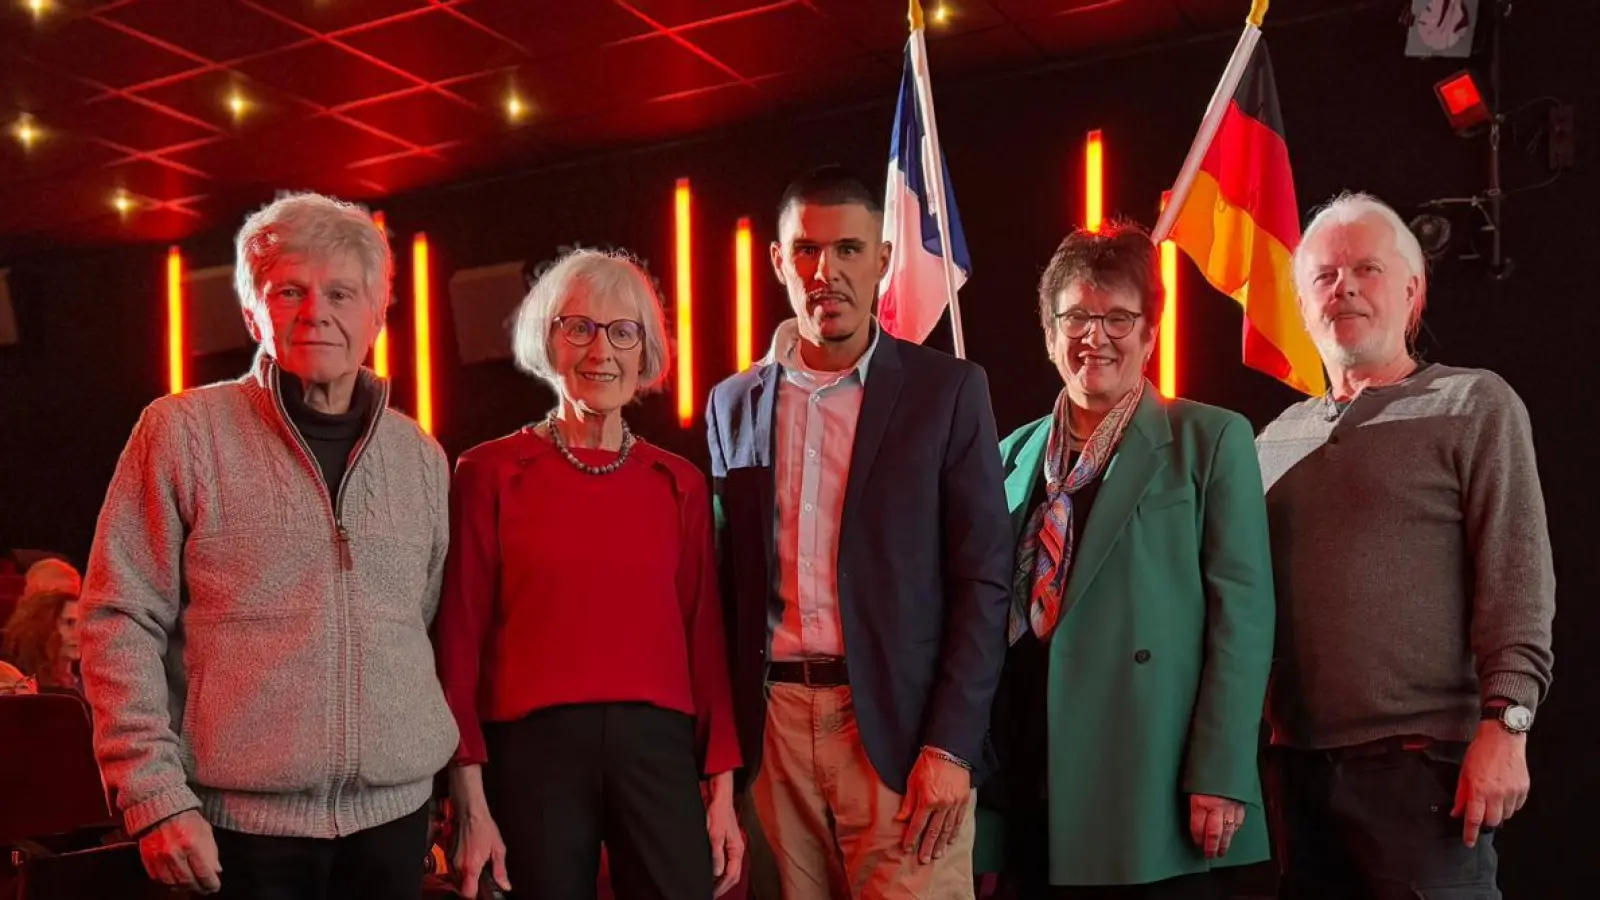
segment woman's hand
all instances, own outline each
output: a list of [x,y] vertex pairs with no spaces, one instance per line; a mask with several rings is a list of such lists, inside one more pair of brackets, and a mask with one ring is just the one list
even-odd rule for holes
[[1242,803],[1230,799],[1208,795],[1194,794],[1190,796],[1191,823],[1191,836],[1196,845],[1202,849],[1209,860],[1222,857],[1228,850],[1232,839],[1242,825],[1245,817],[1245,808]]
[[740,881],[745,848],[745,841],[734,810],[732,772],[726,772],[713,776],[710,782],[710,794],[707,806],[707,827],[712,853],[712,869],[715,880],[714,898],[721,896]]
[[481,765],[457,766],[450,774],[452,800],[456,813],[456,843],[452,864],[457,874],[456,890],[463,897],[476,900],[484,867],[488,865],[495,884],[503,891],[511,890],[505,864],[506,848],[496,824],[490,814],[482,786]]

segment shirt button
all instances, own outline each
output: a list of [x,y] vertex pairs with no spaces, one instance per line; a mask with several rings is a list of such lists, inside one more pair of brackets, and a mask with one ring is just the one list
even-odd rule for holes
[[1151,653],[1146,649],[1139,649],[1134,655],[1134,661],[1138,664],[1145,664],[1151,659]]
[[809,503],[804,504],[804,509],[806,512],[810,512],[814,510],[813,504]]
[[812,449],[808,449],[807,454],[810,457],[816,458],[817,452],[814,448]]
[[1331,435],[1328,440],[1329,444],[1339,444],[1339,437],[1336,435]]

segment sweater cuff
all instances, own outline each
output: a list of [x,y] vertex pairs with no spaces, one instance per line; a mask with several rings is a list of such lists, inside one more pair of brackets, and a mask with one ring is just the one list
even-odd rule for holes
[[1496,672],[1483,679],[1480,690],[1482,703],[1487,703],[1492,697],[1503,697],[1536,712],[1541,690],[1539,682],[1532,676],[1516,672]]
[[145,831],[164,820],[185,811],[198,810],[201,806],[199,799],[185,783],[157,794],[123,811],[124,830],[131,836],[140,837]]

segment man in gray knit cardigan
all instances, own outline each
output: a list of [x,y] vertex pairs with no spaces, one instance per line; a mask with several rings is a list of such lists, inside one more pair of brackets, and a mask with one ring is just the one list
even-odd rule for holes
[[419,898],[433,778],[457,748],[457,732],[437,679],[427,629],[436,610],[448,538],[448,469],[444,453],[415,423],[387,407],[387,384],[361,366],[383,323],[393,272],[388,242],[363,210],[328,198],[304,194],[285,197],[250,216],[238,236],[236,285],[250,332],[260,344],[255,367],[245,377],[161,398],[145,409],[120,459],[101,512],[81,598],[84,682],[94,713],[96,749],[111,801],[139,842],[148,874],[163,882],[232,898]]
[[1421,363],[1407,351],[1426,300],[1426,271],[1418,242],[1394,211],[1368,195],[1339,196],[1312,220],[1296,253],[1294,269],[1303,317],[1332,381],[1331,392],[1289,408],[1257,438],[1267,497],[1279,609],[1276,671],[1269,695],[1271,797],[1285,899],[1453,896],[1498,899],[1493,831],[1520,809],[1529,794],[1526,737],[1551,680],[1554,574],[1528,413],[1507,382],[1487,371]]

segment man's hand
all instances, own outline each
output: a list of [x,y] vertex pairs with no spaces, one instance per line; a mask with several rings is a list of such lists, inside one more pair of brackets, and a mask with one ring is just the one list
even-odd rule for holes
[[1530,791],[1530,780],[1526,759],[1526,735],[1509,733],[1498,721],[1480,722],[1476,738],[1470,744],[1461,768],[1452,815],[1464,817],[1463,837],[1465,845],[1473,848],[1483,827],[1499,827],[1525,804]]
[[712,853],[712,868],[715,881],[713,898],[720,897],[740,881],[745,848],[745,840],[736,816],[733,799],[732,772],[725,772],[711,778],[707,808],[707,827]]
[[163,820],[139,839],[141,859],[149,876],[158,882],[203,894],[211,894],[220,890],[222,869],[214,836],[210,825],[198,810],[188,810]]
[[906,793],[895,820],[908,823],[902,845],[907,854],[916,851],[920,862],[925,864],[942,857],[959,832],[965,818],[971,797],[971,773],[966,769],[924,748],[909,776]]
[[1207,859],[1216,859],[1222,857],[1230,847],[1232,839],[1244,822],[1246,806],[1238,801],[1210,795],[1190,794],[1191,837],[1195,844],[1202,849]]

